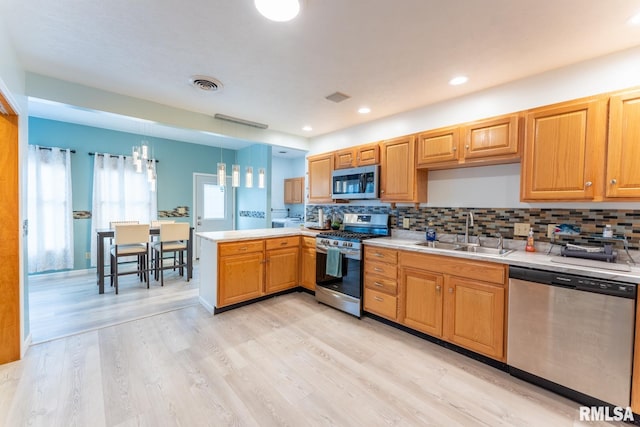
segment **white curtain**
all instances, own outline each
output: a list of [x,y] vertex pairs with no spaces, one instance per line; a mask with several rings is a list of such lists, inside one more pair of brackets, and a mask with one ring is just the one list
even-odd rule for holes
[[62,150],[58,148],[44,148],[34,145],[28,145],[28,154],[28,272],[33,273],[52,270],[72,269],[74,265],[73,242],[73,224],[70,150]]
[[[111,221],[125,221],[136,220],[140,223],[149,223],[157,218],[157,198],[155,190],[147,177],[147,173],[137,173],[131,157],[118,156],[96,153],[94,158],[92,216],[91,239],[91,265],[96,267],[97,243],[96,231],[102,229],[108,229]],[[104,263],[109,263],[107,258]]]

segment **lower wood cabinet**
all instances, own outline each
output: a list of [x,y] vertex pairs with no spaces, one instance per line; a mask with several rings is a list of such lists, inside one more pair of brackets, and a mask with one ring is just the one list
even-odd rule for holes
[[300,285],[307,289],[314,291],[316,283],[316,259],[315,238],[302,236],[301,239],[301,252],[300,267]]
[[508,282],[507,265],[435,255],[400,251],[398,257],[399,271],[398,322],[406,326],[442,339],[486,356],[502,361],[506,360],[505,340],[506,296]]
[[364,296],[363,306],[365,311],[372,313],[390,320],[397,321],[397,303],[398,299],[397,274],[397,251],[389,249],[370,247],[365,247],[364,284]]
[[299,236],[224,243],[220,243],[218,249],[218,291],[217,304],[218,308],[251,300],[266,295],[298,286],[299,262],[300,253]]
[[397,306],[397,297],[381,292],[370,289],[365,289],[364,296],[364,309],[369,312],[373,313],[392,320],[396,320]]
[[[218,308],[263,296],[264,276],[264,254],[262,241],[251,241],[240,245],[236,243],[220,244],[218,267]],[[228,251],[232,252],[241,251],[225,256],[221,255]]]

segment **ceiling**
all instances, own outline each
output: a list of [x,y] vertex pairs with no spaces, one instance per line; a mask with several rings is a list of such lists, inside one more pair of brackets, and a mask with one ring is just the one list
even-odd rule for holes
[[[640,45],[640,26],[629,25],[629,19],[640,12],[638,0],[547,0],[532,2],[505,0],[347,0],[304,0],[300,16],[288,23],[271,22],[259,15],[251,0],[127,0],[95,1],[67,0],[1,0],[0,9],[19,59],[27,71],[208,115],[219,113],[269,125],[269,129],[306,137],[317,136],[448,99],[605,54]],[[192,75],[207,75],[220,80],[225,87],[217,92],[204,92],[189,85]],[[337,90],[352,97],[338,104],[324,99]],[[467,74],[469,82],[460,86],[450,86],[447,81],[457,74]],[[371,107],[371,113],[363,116],[356,111],[361,106]],[[304,125],[313,126],[313,131],[302,131]]]

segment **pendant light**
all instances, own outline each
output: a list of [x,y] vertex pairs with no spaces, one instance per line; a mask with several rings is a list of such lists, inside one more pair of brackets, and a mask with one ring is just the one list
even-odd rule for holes
[[254,0],[255,8],[265,17],[270,20],[278,22],[284,22],[289,21],[296,17],[300,10],[300,0]]
[[265,169],[263,168],[259,168],[258,175],[258,188],[263,189],[265,188]]
[[221,162],[217,164],[218,185],[221,189],[223,189],[225,185],[226,175],[226,164],[222,162]]
[[236,164],[235,164],[233,165],[232,166],[232,187],[236,188],[240,186],[240,165]]
[[246,169],[245,184],[246,188],[253,188],[253,167],[249,166]]

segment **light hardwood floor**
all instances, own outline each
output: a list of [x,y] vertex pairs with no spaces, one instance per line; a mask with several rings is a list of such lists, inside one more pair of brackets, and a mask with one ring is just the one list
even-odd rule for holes
[[104,295],[98,294],[95,272],[71,276],[57,275],[45,275],[29,276],[29,307],[30,329],[33,344],[74,334],[198,304],[199,270],[197,264],[194,268],[193,279],[188,282],[176,272],[165,270],[165,286],[161,287],[159,281],[150,280],[150,289],[134,275],[120,276],[120,293],[116,295],[113,287],[106,283]]
[[317,303],[312,296],[296,292],[213,316],[197,305],[31,346],[24,360],[0,367],[0,426],[223,426],[227,425],[294,426],[565,426],[578,425],[579,405],[468,358],[368,318],[360,320]]

